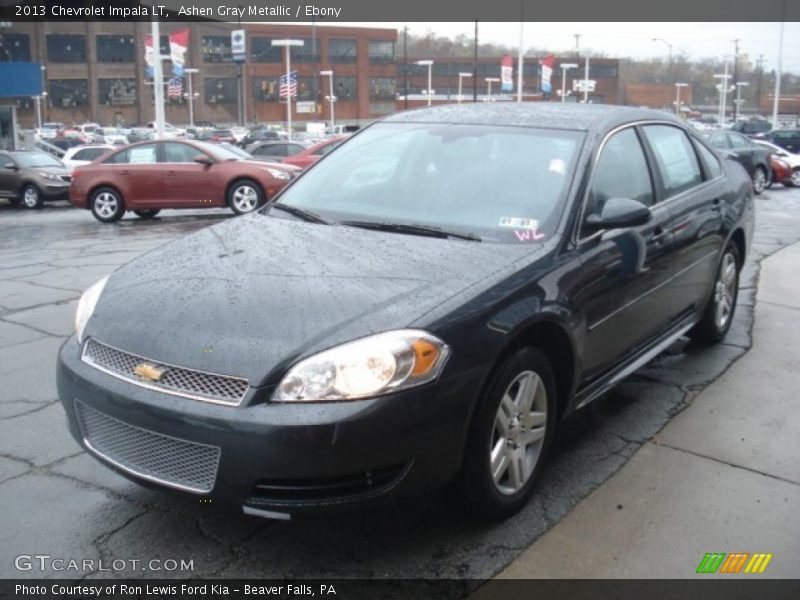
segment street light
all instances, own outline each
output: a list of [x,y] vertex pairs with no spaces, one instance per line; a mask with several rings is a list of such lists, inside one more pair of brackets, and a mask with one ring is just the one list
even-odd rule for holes
[[561,98],[561,102],[565,103],[567,94],[566,87],[566,73],[568,69],[578,68],[578,63],[563,63],[559,66],[562,70],[562,79]]
[[319,72],[321,76],[327,76],[329,79],[330,94],[328,97],[330,104],[330,126],[332,133],[333,131],[335,122],[334,115],[334,104],[336,100],[334,93],[334,87],[333,78],[334,72],[331,70],[324,70]]
[[427,105],[431,107],[432,101],[432,70],[433,60],[419,60],[421,61],[416,61],[416,65],[428,67],[428,73],[427,96]]
[[467,72],[460,72],[458,75],[459,79],[458,80],[458,98],[457,102],[460,104],[462,100],[462,82],[464,77],[472,77],[474,74]]
[[673,76],[672,72],[673,70],[672,66],[673,58],[672,60],[673,49],[673,45],[667,41],[661,38],[652,38],[652,42],[662,42],[668,46],[669,56],[669,79],[672,80]]
[[732,91],[735,86],[728,86],[728,81],[731,77],[728,70],[728,63],[726,59],[724,62],[724,74],[715,74],[714,77],[720,79],[721,83],[716,86],[720,94],[719,115],[719,120],[720,126],[724,124],[725,120],[725,112],[727,92]]
[[287,131],[288,139],[292,139],[292,130],[291,91],[290,81],[291,77],[291,46],[304,46],[304,41],[295,39],[280,39],[271,41],[271,46],[284,47],[286,51],[286,75],[287,97]]
[[681,94],[681,87],[688,87],[688,83],[675,83],[676,91],[676,106],[675,113],[678,117],[681,104],[680,98]]
[[193,105],[195,96],[193,92],[193,87],[192,74],[199,73],[199,69],[195,68],[185,68],[184,73],[188,75],[187,79],[188,89],[189,113],[190,127],[194,127],[194,114]]
[[499,82],[502,80],[499,78],[488,77],[484,79],[487,83],[487,102],[491,102],[492,100],[491,95],[492,83],[495,82]]
[[736,85],[736,95],[735,104],[737,108],[737,115],[741,108],[740,105],[744,102],[741,98],[741,88],[750,84],[747,82],[738,82],[734,85]]

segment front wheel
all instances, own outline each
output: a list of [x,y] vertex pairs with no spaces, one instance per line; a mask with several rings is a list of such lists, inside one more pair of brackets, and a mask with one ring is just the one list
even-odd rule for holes
[[230,187],[227,200],[230,207],[237,215],[247,214],[260,206],[263,202],[265,197],[264,193],[259,184],[251,180],[246,179],[237,181]]
[[160,209],[155,209],[153,210],[133,210],[134,214],[143,219],[152,219],[160,213]]
[[800,187],[800,168],[797,168],[793,170],[790,183],[793,187]]
[[754,172],[752,177],[752,181],[755,195],[759,195],[764,192],[768,185],[768,179],[766,171],[763,167],[757,167]]
[[27,208],[34,209],[42,208],[44,203],[41,192],[37,186],[32,184],[27,184],[22,191],[22,198],[24,203]]
[[124,214],[125,210],[124,201],[120,193],[115,189],[108,187],[104,187],[95,191],[91,198],[90,205],[92,213],[96,219],[102,222],[107,223],[118,221]]
[[741,265],[738,249],[734,242],[729,242],[723,254],[717,273],[711,297],[702,318],[698,323],[689,333],[689,337],[698,342],[708,344],[720,343],[730,328],[734,316],[738,294],[739,274]]
[[507,359],[498,370],[476,412],[468,440],[459,481],[461,496],[479,516],[493,519],[506,518],[520,510],[532,495],[534,485],[553,439],[555,426],[556,404],[555,378],[549,360],[537,348],[523,348]]

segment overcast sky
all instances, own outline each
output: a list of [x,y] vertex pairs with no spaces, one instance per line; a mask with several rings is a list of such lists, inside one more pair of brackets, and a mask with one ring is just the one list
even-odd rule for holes
[[[524,26],[524,46],[547,49],[555,53],[575,50],[575,33],[581,33],[580,46],[607,53],[617,57],[667,57],[668,50],[666,44],[651,41],[655,38],[662,38],[673,45],[675,54],[684,53],[696,58],[732,56],[734,52],[733,39],[740,39],[740,53],[748,55],[753,62],[763,54],[765,70],[774,69],[778,60],[779,23],[547,23],[527,22]],[[453,36],[463,33],[472,37],[474,32],[474,22],[450,23],[416,23],[335,23],[348,26],[394,27],[400,29],[406,24],[412,34],[424,34],[431,30],[439,35]],[[481,42],[493,42],[517,46],[519,38],[519,23],[487,23],[479,23],[479,37]],[[792,22],[785,25],[783,57],[783,70],[800,74],[800,23]]]

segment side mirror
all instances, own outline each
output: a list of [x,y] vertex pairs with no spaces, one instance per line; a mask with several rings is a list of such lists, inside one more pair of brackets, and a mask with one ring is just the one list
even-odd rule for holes
[[208,166],[213,165],[213,161],[208,155],[199,154],[193,158],[194,162]]
[[586,219],[586,225],[593,230],[602,230],[634,227],[647,224],[650,220],[652,215],[648,207],[638,201],[626,198],[613,197],[608,199],[605,203],[600,214],[590,214]]
[[5,168],[9,170],[15,171],[19,170],[18,169],[17,165],[13,164],[7,164],[9,165],[5,165]]

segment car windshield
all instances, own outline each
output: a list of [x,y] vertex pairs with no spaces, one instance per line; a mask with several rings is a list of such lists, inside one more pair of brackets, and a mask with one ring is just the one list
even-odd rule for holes
[[228,148],[221,145],[199,141],[194,141],[195,145],[211,156],[221,160],[242,160],[244,157]]
[[28,154],[18,154],[14,156],[14,160],[18,163],[18,165],[24,168],[53,167],[63,167],[63,164],[55,158],[45,153],[32,153]]
[[354,222],[385,225],[418,225],[477,236],[486,241],[514,243],[543,240],[556,230],[583,133],[575,131],[474,125],[379,123],[348,140],[283,193],[277,202],[315,214],[329,222]]

